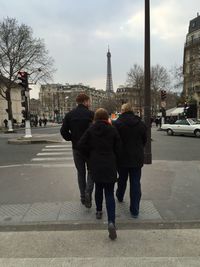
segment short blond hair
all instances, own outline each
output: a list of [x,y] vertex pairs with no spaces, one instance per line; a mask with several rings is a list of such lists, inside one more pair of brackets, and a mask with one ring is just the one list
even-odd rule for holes
[[130,103],[126,103],[121,106],[121,110],[122,112],[126,112],[133,111],[133,109]]

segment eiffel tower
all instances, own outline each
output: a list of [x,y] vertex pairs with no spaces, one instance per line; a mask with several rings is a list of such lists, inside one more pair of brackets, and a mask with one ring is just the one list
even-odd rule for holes
[[107,59],[107,74],[106,87],[106,91],[108,96],[110,97],[112,95],[113,91],[113,84],[112,77],[111,62],[111,54],[108,46]]

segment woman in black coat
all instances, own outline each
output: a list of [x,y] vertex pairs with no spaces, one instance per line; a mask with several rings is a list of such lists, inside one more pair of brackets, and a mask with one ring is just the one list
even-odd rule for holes
[[114,239],[118,236],[116,235],[115,222],[115,210],[114,189],[114,185],[117,179],[117,158],[119,157],[120,149],[121,142],[118,134],[116,130],[109,122],[109,115],[105,109],[100,108],[96,112],[94,118],[94,123],[85,133],[80,140],[78,146],[82,153],[89,158],[88,165],[91,173],[91,177],[95,184],[95,191],[96,213],[96,218],[101,220],[102,214],[103,191],[104,191],[106,202],[106,206],[108,218],[108,224],[109,238]]

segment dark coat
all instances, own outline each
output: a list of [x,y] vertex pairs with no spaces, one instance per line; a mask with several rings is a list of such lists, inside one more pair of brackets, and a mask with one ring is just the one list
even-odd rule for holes
[[121,114],[118,119],[114,122],[114,124],[118,131],[121,138],[122,144],[122,148],[120,157],[119,162],[119,167],[142,167],[144,162],[144,147],[147,140],[146,128],[145,124],[141,121],[140,117],[136,116],[133,112],[126,112],[122,114]]
[[72,141],[72,145],[73,149],[77,149],[77,144],[79,140],[88,127],[89,127],[93,120],[94,116],[94,112],[90,111],[87,107],[80,103],[77,107],[65,115],[62,126],[60,130],[60,132],[63,138],[67,141]]
[[101,183],[112,183],[116,182],[117,176],[117,159],[120,153],[121,141],[118,133],[114,127],[108,123],[104,121],[97,121],[88,129],[79,141],[78,146],[82,153],[89,159],[88,161],[89,169],[91,173],[91,177],[94,182]]

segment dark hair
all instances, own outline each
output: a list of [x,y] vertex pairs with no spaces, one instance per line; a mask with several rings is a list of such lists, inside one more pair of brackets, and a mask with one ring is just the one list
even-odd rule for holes
[[80,93],[76,98],[76,102],[79,104],[83,104],[84,102],[89,100],[90,99],[89,96],[84,93]]
[[107,110],[103,108],[100,108],[96,110],[94,117],[94,121],[101,120],[108,120],[109,116]]

